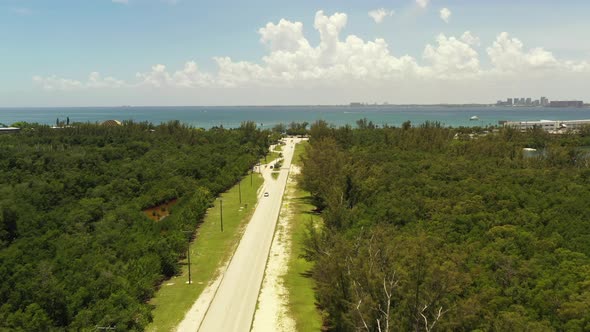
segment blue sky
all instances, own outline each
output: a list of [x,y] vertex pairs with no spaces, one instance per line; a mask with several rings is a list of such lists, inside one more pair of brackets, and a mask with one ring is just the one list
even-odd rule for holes
[[[507,0],[483,1],[465,0],[331,1],[248,1],[132,0],[117,2],[110,0],[0,0],[0,106],[118,105],[122,104],[294,104],[337,103],[340,96],[333,90],[346,89],[357,91],[359,100],[388,100],[392,102],[490,102],[507,94],[506,88],[489,91],[490,87],[511,83],[516,94],[554,92],[557,97],[590,98],[582,86],[590,80],[590,21],[586,18],[590,10],[590,1]],[[339,33],[336,54],[327,62],[320,59],[322,39],[314,25],[321,9],[328,26],[335,23]],[[282,44],[298,21],[302,23],[302,34],[313,49],[280,49],[272,46]],[[173,74],[183,69],[188,61],[194,61],[200,74],[209,76],[179,83]],[[263,44],[259,30],[270,22],[277,25],[282,18],[290,23],[277,29],[277,35]],[[528,69],[511,73],[510,58],[515,38],[523,45],[514,56]],[[510,35],[501,42],[504,53],[493,60],[488,50],[503,31]],[[139,77],[137,73],[148,73],[157,64],[164,65],[168,78]],[[118,83],[86,84],[91,72],[100,72],[100,78],[111,77]],[[223,76],[215,57],[230,57],[232,74]],[[374,51],[369,43],[382,37],[391,58]],[[367,13],[381,8],[391,14],[378,24]],[[345,42],[348,35],[356,35],[363,43],[363,51]],[[266,65],[263,58],[273,53],[282,65],[273,67]],[[467,31],[478,39],[478,43],[461,42],[460,37]],[[566,80],[574,85],[571,97],[561,87]],[[440,12],[445,7],[452,13],[447,23],[442,19]],[[280,89],[274,98],[263,97],[265,90]],[[410,81],[403,93],[387,93]],[[432,57],[425,59],[425,49],[428,44],[433,45]],[[415,63],[397,64],[403,56],[411,57]],[[247,62],[246,72],[236,70],[239,61]],[[421,80],[429,80],[428,89],[419,91]],[[345,25],[339,23],[336,13],[346,14]],[[297,52],[307,52],[299,62],[292,59]],[[459,100],[466,94],[472,95],[474,100]],[[530,84],[542,81],[535,91]],[[554,85],[547,83],[547,77],[555,81]],[[436,40],[443,33],[447,40]],[[254,91],[258,99],[249,98]],[[360,57],[368,61],[355,62]],[[372,89],[385,85],[387,89]],[[313,94],[307,88],[314,85]]]

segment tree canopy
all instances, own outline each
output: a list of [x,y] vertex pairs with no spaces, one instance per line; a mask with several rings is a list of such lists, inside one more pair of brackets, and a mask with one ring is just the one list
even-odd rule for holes
[[[359,128],[327,128],[324,123],[314,123],[309,130],[312,134],[303,164],[301,184],[310,194],[324,221],[322,228],[310,224],[306,242],[306,258],[315,262],[311,275],[317,284],[316,299],[324,314],[326,329],[333,331],[590,331],[590,227],[590,161],[586,147],[590,142],[586,133],[551,136],[540,129],[522,133],[510,128],[495,129],[445,128],[436,123],[428,123],[415,127],[408,123],[399,128],[380,128],[359,120]],[[539,153],[533,157],[523,155],[523,148],[537,148]]]
[[[122,126],[108,127],[92,124],[74,124],[68,127],[53,129],[47,126],[29,124],[17,135],[0,135],[0,330],[42,331],[47,330],[91,330],[98,326],[114,326],[121,331],[142,330],[151,319],[149,300],[162,280],[179,272],[179,260],[186,254],[187,236],[183,231],[195,229],[215,196],[235,184],[268,148],[268,132],[258,130],[252,123],[244,123],[239,129],[229,130],[218,128],[205,131],[188,127],[176,121],[156,125],[126,121]],[[179,199],[170,216],[158,222],[150,221],[140,210],[175,198]]]

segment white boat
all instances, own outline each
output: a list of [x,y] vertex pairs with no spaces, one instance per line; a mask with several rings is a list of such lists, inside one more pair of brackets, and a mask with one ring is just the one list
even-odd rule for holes
[[472,116],[471,115],[470,120],[479,120],[479,117],[477,116]]

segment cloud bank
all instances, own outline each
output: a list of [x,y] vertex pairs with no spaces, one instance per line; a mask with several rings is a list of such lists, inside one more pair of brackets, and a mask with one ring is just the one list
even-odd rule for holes
[[[209,73],[201,71],[194,61],[187,61],[182,69],[170,70],[163,64],[156,64],[146,71],[137,73],[134,81],[126,81],[112,77],[104,77],[93,71],[86,80],[80,80],[50,76],[34,76],[33,81],[45,90],[115,89],[121,88],[134,89],[143,87],[184,89],[279,88],[291,89],[316,87],[330,89],[336,86],[344,86],[349,88],[373,86],[421,86],[426,82],[439,85],[443,82],[455,81],[470,86],[474,82],[481,84],[494,84],[494,80],[517,77],[522,78],[545,76],[550,77],[556,74],[575,74],[590,75],[590,64],[585,61],[574,61],[559,59],[550,52],[542,48],[528,48],[518,39],[505,32],[499,33],[494,41],[484,50],[480,51],[481,40],[469,31],[465,31],[461,36],[449,36],[440,34],[424,47],[422,54],[417,57],[405,54],[397,55],[384,39],[365,40],[355,35],[342,36],[342,31],[347,25],[348,17],[344,12],[329,15],[319,10],[315,15],[313,27],[319,36],[319,42],[313,46],[304,34],[303,23],[282,19],[275,23],[269,22],[258,30],[261,44],[269,50],[258,62],[234,60],[231,56],[215,56],[216,71]],[[386,10],[377,14],[376,22],[388,15]],[[487,56],[490,64],[484,68],[481,59]],[[427,6],[429,1],[417,0],[418,6]],[[441,18],[451,16],[441,12]]]

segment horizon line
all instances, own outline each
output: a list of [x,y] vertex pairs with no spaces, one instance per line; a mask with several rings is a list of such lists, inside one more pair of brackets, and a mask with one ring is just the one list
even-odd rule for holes
[[88,105],[64,106],[0,106],[0,109],[20,109],[43,108],[138,108],[179,107],[183,108],[194,107],[209,107],[213,108],[222,107],[340,107],[344,106],[349,107],[377,107],[400,106],[455,106],[468,105],[495,106],[495,103],[478,103],[474,102],[472,103],[428,103],[424,104],[416,103],[402,103],[396,104],[392,103],[386,104],[363,104],[358,106],[354,105],[354,106],[349,103],[345,104],[271,104],[249,105],[246,104],[242,105],[112,105],[108,106]]

